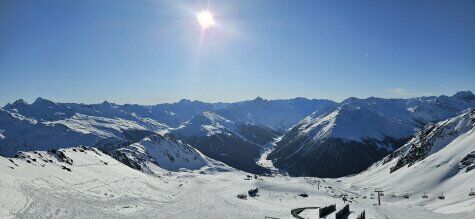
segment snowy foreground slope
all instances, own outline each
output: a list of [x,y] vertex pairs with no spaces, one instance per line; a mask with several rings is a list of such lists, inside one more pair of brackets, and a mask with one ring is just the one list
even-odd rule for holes
[[[420,206],[436,212],[449,213],[468,211],[473,210],[475,205],[475,196],[468,195],[471,188],[475,189],[475,109],[458,116],[435,124],[430,124],[425,127],[410,141],[403,147],[374,165],[364,172],[358,175],[343,179],[352,185],[360,188],[369,187],[379,187],[385,191],[387,201],[394,201],[399,199],[390,199],[390,193],[400,196],[406,194],[411,197],[406,202]],[[445,200],[439,200],[438,196],[444,194]],[[424,193],[429,197],[422,199]]]
[[[21,152],[17,158],[0,158],[0,218],[172,218],[262,218],[269,216],[280,218],[291,218],[290,209],[308,206],[323,206],[336,203],[338,209],[344,205],[340,196],[343,192],[355,199],[351,206],[352,213],[350,219],[365,208],[368,218],[447,218],[447,216],[457,218],[470,218],[473,214],[475,207],[467,208],[461,213],[448,215],[430,212],[422,207],[395,202],[378,207],[373,205],[376,201],[362,198],[366,191],[353,189],[345,190],[346,184],[335,180],[325,180],[314,178],[267,177],[249,178],[246,173],[238,171],[218,172],[206,167],[196,171],[178,172],[158,171],[154,174],[148,174],[128,167],[96,149],[87,147],[80,147],[48,152]],[[236,198],[236,194],[245,193],[252,188],[259,188],[258,196],[243,200]],[[317,212],[305,211],[301,215],[310,217]],[[297,195],[301,193],[306,193],[310,196],[306,198]],[[317,180],[321,181],[320,190],[317,190]]]

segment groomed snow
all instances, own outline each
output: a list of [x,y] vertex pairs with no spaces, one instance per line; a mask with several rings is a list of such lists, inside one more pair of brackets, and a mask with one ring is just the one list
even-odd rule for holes
[[[368,190],[349,188],[345,181],[311,178],[294,178],[283,176],[254,178],[243,172],[238,171],[220,172],[205,172],[198,170],[187,172],[173,172],[165,171],[154,174],[147,174],[130,168],[97,150],[89,149],[82,152],[77,148],[60,150],[73,161],[72,165],[60,161],[57,157],[45,152],[28,152],[23,154],[22,158],[0,158],[0,188],[2,192],[0,199],[0,218],[122,218],[263,218],[267,216],[282,218],[291,218],[290,209],[308,206],[323,206],[336,203],[338,209],[344,205],[340,195],[346,193],[355,200],[350,206],[353,213],[350,218],[354,217],[365,208],[368,218],[448,218],[470,218],[473,214],[474,209],[465,208],[463,213],[447,215],[429,211],[423,207],[401,201],[391,202],[383,202],[383,207],[374,206],[375,200],[361,198]],[[237,194],[245,194],[251,188],[259,188],[258,197],[249,197],[245,200],[237,199]],[[307,193],[309,197],[299,197],[300,193]],[[317,187],[317,181],[321,182],[319,191]],[[65,170],[62,166],[68,167],[71,171]],[[303,216],[313,212],[303,212]],[[449,195],[446,201],[451,201]]]

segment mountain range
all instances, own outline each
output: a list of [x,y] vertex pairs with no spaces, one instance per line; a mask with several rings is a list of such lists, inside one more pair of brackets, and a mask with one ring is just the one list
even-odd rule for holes
[[224,170],[229,167],[256,174],[269,174],[271,170],[256,163],[267,150],[265,159],[272,161],[273,165],[281,171],[292,176],[340,177],[358,173],[405,145],[422,128],[428,124],[441,121],[462,114],[466,109],[475,107],[475,95],[469,91],[463,91],[451,96],[425,97],[404,99],[387,99],[370,97],[365,99],[349,98],[339,103],[329,100],[299,98],[284,100],[268,100],[257,98],[253,100],[231,103],[207,103],[199,101],[182,100],[176,103],[149,105],[126,104],[122,105],[106,102],[95,104],[59,103],[40,98],[30,104],[20,99],[0,109],[0,155],[8,157],[12,157],[23,151],[47,150],[81,146],[92,146],[133,168],[152,173],[158,168],[173,171],[181,169],[199,169],[205,166],[211,168]]
[[300,176],[339,177],[361,172],[372,164],[405,144],[416,132],[426,124],[441,121],[458,115],[468,108],[475,107],[475,94],[468,92],[459,92],[452,96],[425,97],[404,99],[386,99],[370,97],[365,99],[351,98],[347,99],[336,106],[328,107],[316,111],[305,118],[293,127],[277,142],[274,150],[268,156],[277,168],[283,169],[291,175]]

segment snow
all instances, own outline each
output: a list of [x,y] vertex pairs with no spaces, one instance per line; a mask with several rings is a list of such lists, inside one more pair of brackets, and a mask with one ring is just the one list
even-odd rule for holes
[[86,134],[93,134],[102,137],[115,137],[123,130],[146,130],[146,128],[137,124],[137,123],[131,121],[118,118],[114,119],[101,117],[84,115],[77,113],[71,118],[50,122],[43,122],[46,124],[60,124],[64,125],[74,131],[79,133]]
[[[362,142],[366,139],[373,139],[379,142],[378,146],[387,148],[393,150],[392,145],[385,145],[384,141],[386,138],[401,139],[409,137],[415,133],[421,126],[427,123],[441,121],[458,115],[464,110],[471,107],[475,107],[475,96],[470,92],[460,92],[451,97],[446,96],[413,98],[407,99],[386,99],[370,97],[365,99],[349,98],[335,107],[331,107],[323,108],[314,112],[295,125],[287,134],[294,136],[292,139],[296,139],[304,137],[316,142],[325,138],[340,138],[349,141],[353,141]],[[285,137],[282,139],[289,139]]]
[[[130,168],[97,150],[91,149],[81,152],[76,148],[60,150],[75,162],[70,165],[45,152],[28,152],[29,158],[12,158],[12,162],[0,156],[0,188],[2,192],[0,199],[0,214],[2,218],[19,217],[36,218],[40,217],[53,218],[193,218],[263,218],[267,216],[282,218],[291,218],[290,210],[297,207],[314,206],[324,206],[335,203],[340,210],[344,204],[339,195],[346,192],[356,200],[349,205],[352,211],[351,218],[364,209],[367,213],[368,218],[428,218],[445,218],[449,217],[470,218],[473,212],[473,204],[470,211],[449,215],[433,212],[416,205],[408,205],[397,203],[385,203],[381,207],[373,205],[375,200],[356,198],[366,191],[357,189],[347,190],[345,182],[313,178],[293,178],[284,176],[251,178],[250,180],[244,180],[247,174],[239,171],[217,172],[202,175],[198,170],[190,172],[158,172],[154,174],[147,174]],[[236,198],[237,194],[245,193],[252,188],[259,188],[258,196],[243,200]],[[304,198],[297,195],[306,192],[310,197]],[[304,211],[301,215],[310,215],[311,211]],[[71,171],[64,170],[61,166],[67,166]],[[41,159],[51,159],[53,162],[45,162]],[[319,191],[317,187],[317,180],[321,182]]]
[[[106,102],[94,105],[68,104],[55,103],[39,98],[32,106],[20,100],[0,110],[0,152],[7,154],[23,150],[16,158],[0,157],[0,218],[263,218],[267,216],[290,219],[290,209],[335,204],[338,210],[344,206],[341,195],[346,194],[353,199],[350,218],[355,218],[357,213],[365,210],[368,218],[472,218],[475,213],[475,197],[467,196],[471,185],[475,185],[475,171],[461,165],[461,160],[475,151],[475,130],[470,111],[451,119],[473,103],[472,94],[465,92],[451,96],[414,98],[403,100],[384,100],[377,98],[360,99],[350,98],[338,106],[328,103],[328,107],[319,109],[294,127],[302,134],[317,139],[333,136],[359,141],[363,137],[381,139],[387,136],[399,137],[410,136],[423,123],[448,119],[428,127],[435,127],[423,140],[433,143],[425,157],[390,173],[390,169],[416,146],[420,138],[416,137],[398,151],[392,160],[386,158],[361,174],[337,179],[324,179],[309,177],[292,177],[280,175],[267,156],[282,136],[267,146],[258,163],[273,170],[274,176],[248,177],[248,173],[236,170],[207,157],[189,145],[154,134],[128,144],[115,147],[106,154],[97,149],[78,145],[91,145],[101,139],[113,137],[112,141],[122,142],[120,136],[124,130],[147,130],[159,133],[179,131],[185,135],[196,136],[208,136],[218,134],[234,134],[239,136],[237,125],[246,122],[281,129],[287,128],[314,104],[306,105],[302,111],[291,111],[305,101],[297,99],[291,104],[280,101],[268,101],[261,98],[252,101],[229,104],[218,104],[216,111],[207,111],[209,105],[199,102],[182,100],[178,105],[155,106],[117,105]],[[368,198],[376,188],[384,189],[386,195],[382,199],[382,206],[374,205],[377,200]],[[169,129],[156,119],[161,112],[169,116],[165,120],[171,124],[187,121],[176,128]],[[243,200],[236,197],[254,188],[259,188],[258,196]],[[305,210],[301,215],[311,217],[317,213],[313,210]],[[197,107],[193,112],[184,110],[190,103]],[[63,148],[56,153],[44,151],[52,148]],[[445,201],[435,197],[441,193],[445,195]],[[410,194],[410,199],[403,199],[401,194]],[[430,196],[426,199],[420,198],[424,192]],[[286,109],[281,112],[267,113],[277,109]],[[308,198],[300,197],[301,193],[309,194]],[[399,197],[390,197],[392,191]],[[155,109],[160,113],[153,115]],[[67,159],[61,158],[61,152]]]
[[335,102],[328,100],[309,99],[303,98],[297,98],[285,100],[268,100],[258,97],[256,99],[252,100],[233,103],[229,104],[224,107],[218,108],[215,109],[216,113],[230,119],[235,122],[242,123],[250,123],[266,127],[280,131],[285,131],[294,125],[299,121],[314,111],[326,107],[336,106]]
[[[433,131],[439,133],[428,156],[412,165],[407,165],[400,168],[391,173],[390,168],[395,165],[398,159],[393,159],[389,162],[385,159],[375,164],[366,171],[356,176],[345,178],[352,186],[361,188],[365,187],[382,188],[388,194],[392,191],[398,195],[407,193],[411,195],[410,200],[398,200],[393,202],[406,202],[410,204],[424,206],[420,208],[435,212],[444,213],[455,213],[475,210],[475,198],[467,196],[471,186],[475,184],[475,171],[466,171],[459,164],[463,157],[475,151],[475,129],[469,113],[466,113],[460,116],[437,123],[435,126],[442,127]],[[401,149],[406,151],[399,156],[405,156],[408,152],[407,148],[412,146],[418,137],[416,137]],[[444,193],[446,199],[442,201],[437,199],[437,195]],[[429,195],[429,199],[422,199],[421,196],[424,192]],[[449,134],[454,133],[455,129],[459,131],[455,137]]]
[[192,118],[175,129],[173,128],[171,132],[179,133],[179,135],[184,137],[195,136],[211,136],[217,134],[228,134],[226,135],[236,134],[237,127],[235,123],[211,111],[207,111],[201,114],[193,116]]
[[258,165],[266,168],[271,170],[273,173],[277,173],[280,172],[274,165],[272,161],[273,160],[268,159],[268,155],[273,151],[276,144],[276,142],[280,141],[282,138],[282,136],[278,136],[280,137],[276,137],[270,144],[270,146],[267,146],[263,151],[257,162]]
[[225,165],[220,162],[210,159],[189,145],[157,135],[153,135],[145,138],[139,142],[130,145],[116,150],[119,152],[125,154],[128,158],[141,165],[141,170],[150,173],[162,172],[166,170],[172,171],[201,170],[207,169],[207,171],[229,171],[233,169]]
[[214,112],[210,111],[206,111],[201,114],[193,116],[192,118],[178,127],[170,129],[168,132],[176,135],[181,138],[192,137],[200,137],[207,136],[207,137],[219,134],[224,134],[229,136],[234,135],[240,138],[245,141],[255,144],[255,143],[244,136],[239,132],[239,124],[228,119]]

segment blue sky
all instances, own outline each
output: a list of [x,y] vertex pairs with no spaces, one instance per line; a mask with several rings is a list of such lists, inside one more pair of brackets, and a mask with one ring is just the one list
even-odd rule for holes
[[176,101],[183,98],[215,102],[252,99],[258,96],[271,99],[296,97],[325,98],[339,101],[351,96],[406,97],[443,94],[450,95],[459,90],[475,90],[475,1],[450,0],[410,1],[284,1],[262,0],[210,1],[210,11],[214,14],[217,26],[203,32],[195,19],[196,13],[206,8],[207,1],[112,0],[54,1],[25,1],[1,0],[0,5],[0,105],[22,98],[30,102],[39,96],[57,101],[93,103],[105,100],[113,102],[150,104]]

